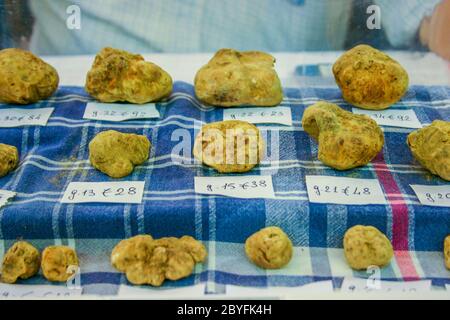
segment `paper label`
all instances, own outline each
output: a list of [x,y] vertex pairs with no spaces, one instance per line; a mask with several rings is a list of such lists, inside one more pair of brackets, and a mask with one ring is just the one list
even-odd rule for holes
[[381,293],[396,292],[411,293],[431,291],[431,280],[415,281],[400,282],[394,281],[386,281],[370,279],[350,278],[344,278],[344,280],[341,289],[342,292],[383,292]]
[[256,124],[261,123],[272,123],[281,124],[285,125],[292,126],[292,118],[291,109],[288,107],[250,107],[248,108],[228,108],[223,111],[223,120],[240,120],[245,121]]
[[433,186],[427,185],[410,185],[416,194],[421,204],[425,205],[434,206],[450,207],[450,185]]
[[155,104],[151,103],[139,105],[135,104],[128,104],[106,103],[88,102],[85,111],[83,118],[88,119],[94,120],[117,121],[122,121],[134,119],[140,119],[159,118],[160,116]]
[[14,299],[27,298],[39,298],[72,297],[79,296],[83,293],[81,288],[77,288],[70,289],[64,286],[50,285],[28,285],[12,284],[14,285],[6,284],[0,284],[0,299],[6,299],[10,298]]
[[61,202],[64,203],[88,203],[92,202],[103,203],[133,203],[138,204],[142,202],[145,182],[137,181],[121,181],[119,182],[71,182],[65,192]]
[[38,126],[45,126],[47,123],[49,118],[53,112],[54,108],[27,109],[16,108],[9,108],[5,109],[0,109],[0,127],[5,127],[7,128],[33,125]]
[[324,176],[305,176],[309,200],[310,202],[319,203],[350,204],[348,205],[384,204],[387,203],[381,187],[378,180],[374,179],[360,179],[340,177]]
[[447,291],[450,291],[450,285],[448,284],[445,285]]
[[16,193],[11,191],[4,190],[0,190],[0,208],[7,204],[8,200],[14,197],[15,197]]
[[271,176],[226,176],[222,177],[195,177],[194,180],[196,193],[212,195],[220,195],[239,198],[274,198],[274,191]]
[[193,286],[177,288],[169,289],[164,289],[152,287],[146,287],[144,288],[125,285],[120,285],[117,295],[120,297],[152,297],[160,299],[166,298],[167,299],[181,299],[179,298],[191,299],[196,297],[199,298],[203,297],[205,292],[205,284],[199,284]]
[[305,293],[333,293],[333,286],[332,281],[318,281],[301,286],[297,287],[279,287],[257,288],[241,286],[229,285],[226,286],[226,296],[231,298],[235,297],[256,298],[294,298],[298,295]]
[[423,128],[415,113],[412,109],[399,109],[373,110],[367,110],[355,108],[352,108],[352,112],[356,114],[362,114],[366,115],[370,117],[377,122],[377,124],[385,126],[401,127],[408,128]]

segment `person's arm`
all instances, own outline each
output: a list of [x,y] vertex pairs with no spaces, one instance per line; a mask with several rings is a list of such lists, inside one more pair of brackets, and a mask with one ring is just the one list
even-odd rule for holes
[[444,0],[436,6],[431,16],[425,17],[422,21],[419,34],[419,38],[422,44],[445,59],[450,60],[450,0]]
[[417,47],[418,43],[418,35],[421,24],[424,18],[432,14],[434,7],[442,0],[375,0],[375,4],[379,6],[381,10],[381,22],[384,30],[391,45],[395,48]]

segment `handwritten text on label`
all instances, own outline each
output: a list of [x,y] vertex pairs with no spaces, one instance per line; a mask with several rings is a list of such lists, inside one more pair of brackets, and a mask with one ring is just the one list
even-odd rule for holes
[[274,198],[274,191],[271,176],[230,176],[226,177],[194,177],[195,187],[195,192],[200,194],[221,195],[239,198]]
[[291,126],[292,124],[292,118],[291,109],[288,107],[272,107],[274,108],[263,107],[259,108],[252,107],[250,108],[233,108],[225,109],[223,115],[223,120],[240,120],[245,121],[256,124],[261,123],[276,123]]
[[356,108],[352,108],[352,112],[356,114],[362,114],[366,115],[370,117],[374,120],[380,125],[397,127],[414,128],[422,128],[422,126],[416,115],[414,111],[410,109],[397,109],[379,110],[375,111],[371,110],[365,110]]
[[15,127],[26,126],[30,125],[41,126],[45,126],[47,123],[49,118],[53,112],[54,108],[27,109],[16,108],[10,108],[6,109],[0,109],[0,127],[8,127],[6,128]]
[[141,105],[131,104],[100,103],[94,102],[89,102],[86,107],[84,115],[85,119],[97,120],[114,121],[122,121],[134,119],[140,119],[159,118],[160,115],[154,103],[150,103]]
[[9,298],[13,299],[26,298],[38,298],[53,297],[51,298],[60,297],[62,298],[67,297],[79,296],[83,293],[81,289],[70,289],[64,286],[48,285],[22,285],[16,284],[12,285],[6,284],[0,284],[0,298],[6,299]]
[[416,194],[419,200],[423,205],[436,206],[450,207],[450,185],[433,186],[427,185],[410,185]]
[[344,278],[344,280],[341,289],[342,292],[396,292],[411,293],[429,291],[431,290],[431,281],[427,280],[421,281],[414,281],[402,282],[392,281],[370,280],[358,278]]

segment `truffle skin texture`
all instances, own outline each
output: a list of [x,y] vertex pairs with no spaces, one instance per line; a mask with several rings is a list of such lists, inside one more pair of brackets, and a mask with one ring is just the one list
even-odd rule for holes
[[277,105],[283,100],[283,94],[280,80],[274,68],[275,58],[267,53],[255,51],[241,52],[231,49],[220,49],[210,61],[197,72],[194,82],[195,84],[195,92],[198,99],[207,104],[225,107],[241,106],[245,105],[260,106],[272,106]]
[[77,255],[75,250],[69,247],[65,246],[50,246],[45,248],[42,254],[42,259],[41,266],[44,277],[48,280],[54,282],[64,282],[68,280],[76,271],[68,268],[72,266],[78,267],[79,263]]
[[168,96],[172,91],[172,79],[168,73],[155,64],[145,61],[141,55],[107,47],[101,50],[97,55],[91,69],[87,75],[85,89],[93,97],[102,102],[128,102],[140,104],[156,101]]
[[302,124],[305,131],[315,139],[319,143],[318,156],[319,160],[329,166],[339,170],[345,170],[365,165],[369,162],[379,153],[383,146],[384,142],[384,136],[382,131],[375,121],[369,117],[364,115],[357,115],[342,109],[337,105],[321,101],[307,108],[304,113],[302,120]]
[[200,161],[221,173],[245,172],[249,171],[257,165],[261,160],[263,156],[265,143],[258,128],[252,124],[244,121],[232,120],[217,122],[204,125],[194,141],[193,155]]
[[204,261],[207,255],[205,247],[200,242],[189,236],[184,236],[180,238],[168,238],[154,239],[148,235],[140,235],[121,241],[113,250],[111,256],[111,262],[114,267],[120,271],[126,274],[128,281],[136,285],[148,284],[154,286],[161,286],[166,279],[173,280],[178,280],[182,278],[187,277],[194,271],[195,264]]
[[397,62],[384,53],[367,45],[358,45],[345,53],[337,60],[333,66],[333,71],[336,81],[342,92],[343,98],[349,103],[364,109],[380,110],[385,109],[400,100],[407,90],[409,81],[408,75],[405,69]]
[[51,66],[30,52],[19,49],[9,48],[0,51],[0,102],[14,104],[30,104],[49,97],[55,92],[58,86],[59,78],[57,71]]
[[439,176],[445,180],[450,181],[450,122],[438,120],[434,120],[431,125],[413,132],[408,135],[407,142],[410,149],[413,155],[420,163],[424,167],[432,173]]
[[446,268],[450,270],[450,235],[449,235],[445,238],[444,243],[444,252],[445,264]]
[[23,241],[18,241],[11,246],[6,253],[3,259],[2,268],[1,281],[7,283],[15,283],[18,278],[25,279],[32,277],[39,271],[40,259],[39,251],[33,246],[27,242]]
[[6,175],[17,167],[19,160],[19,156],[18,151],[16,147],[0,143],[0,178]]
[[288,264],[292,257],[293,253],[293,248],[291,240],[288,237],[283,231],[283,230],[277,227],[267,227],[255,233],[248,238],[245,243],[245,251],[248,259],[258,266],[265,269],[278,269],[283,267]]
[[110,130],[101,132],[95,136],[89,144],[90,158],[90,162],[95,168],[113,178],[120,178],[130,175],[134,169],[134,166],[144,163],[148,158],[151,145],[147,137],[142,135],[122,133],[114,130]]
[[357,225],[349,229],[348,229],[344,236],[344,253],[350,267],[356,270],[364,270],[371,266],[383,267],[389,263],[393,256],[393,249],[391,243],[388,238],[375,227],[369,226]]

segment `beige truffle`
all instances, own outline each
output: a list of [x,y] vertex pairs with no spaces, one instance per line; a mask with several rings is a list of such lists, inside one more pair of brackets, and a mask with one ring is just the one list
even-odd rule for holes
[[20,49],[9,48],[0,51],[0,102],[15,104],[30,104],[49,97],[55,92],[58,86],[59,78],[58,74],[54,68],[30,52]]
[[333,66],[333,71],[337,84],[341,88],[343,97],[347,102],[356,106],[366,109],[379,110],[387,108],[401,99],[408,89],[409,78],[407,73],[403,67],[397,62],[384,53],[367,45],[358,45],[345,53],[337,60]]
[[336,105],[321,101],[307,108],[303,114],[302,125],[305,131],[315,139],[319,143],[318,156],[319,160],[329,166],[339,170],[345,170],[365,165],[371,161],[381,150],[384,144],[384,136],[381,129],[374,120],[367,116],[354,114],[342,109]]
[[114,130],[110,130],[101,132],[95,136],[89,144],[90,160],[93,167],[113,178],[120,178],[130,175],[134,169],[134,166],[142,164],[148,159],[150,150],[151,144],[146,136],[133,134],[122,133]]
[[444,254],[445,264],[446,268],[450,270],[450,235],[449,235],[445,238],[444,243]]
[[198,160],[222,173],[243,172],[249,171],[257,165],[261,160],[263,156],[265,143],[258,128],[252,124],[244,121],[232,120],[216,122],[204,125],[198,134],[194,143],[193,154]]
[[450,122],[438,120],[434,120],[431,125],[415,131],[409,134],[407,140],[408,145],[413,155],[420,163],[424,167],[432,173],[439,176],[445,180],[450,181]]
[[271,226],[273,227],[267,227],[255,233],[248,238],[245,243],[245,251],[248,259],[258,266],[265,269],[278,269],[283,267],[288,264],[292,257],[293,253],[293,248],[292,243],[288,236],[280,228]]
[[19,156],[18,151],[16,147],[0,143],[0,177],[2,177],[6,175],[17,167],[19,160]]
[[375,266],[382,267],[388,265],[394,254],[392,245],[388,238],[375,227],[368,226],[357,225],[347,230],[345,234],[343,243],[345,256],[350,267],[356,270],[362,270],[366,269],[370,266]]
[[161,286],[166,279],[173,280],[178,280],[189,276],[194,270],[195,264],[204,261],[207,255],[205,247],[200,242],[189,236],[184,236],[180,238],[163,238],[154,240],[150,235],[140,235],[121,241],[113,250],[111,256],[111,262],[114,267],[120,271],[126,274],[128,281],[136,285],[147,284],[154,286]]
[[23,279],[27,279],[35,275],[39,271],[40,259],[39,251],[33,246],[27,242],[23,241],[18,241],[11,246],[6,253],[3,259],[1,278],[2,282],[9,283],[15,283],[18,278]]
[[246,105],[259,106],[272,106],[277,105],[283,100],[283,94],[280,81],[274,68],[275,58],[267,53],[255,51],[241,52],[231,49],[220,49],[210,61],[197,72],[194,82],[195,84],[195,92],[198,99],[205,103],[216,106],[229,107]]
[[169,74],[157,65],[150,62],[145,61],[141,55],[107,47],[101,50],[97,55],[91,69],[87,75],[85,87],[86,91],[93,97],[102,102],[128,102],[140,104],[156,101],[168,96],[172,91],[172,80]]
[[69,247],[65,246],[50,246],[45,248],[42,254],[42,259],[41,266],[43,274],[46,279],[50,281],[57,282],[64,282],[68,280],[77,271],[79,264],[78,258],[75,250]]

